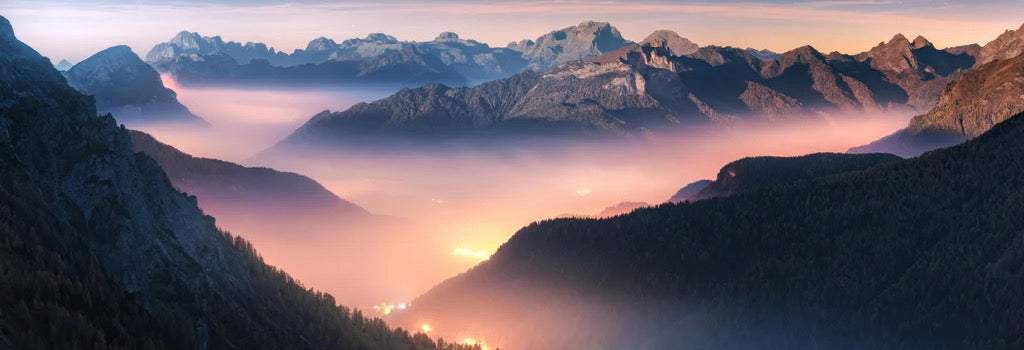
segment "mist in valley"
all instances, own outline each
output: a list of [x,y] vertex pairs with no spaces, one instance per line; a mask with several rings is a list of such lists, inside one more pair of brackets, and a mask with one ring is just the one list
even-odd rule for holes
[[[219,226],[252,242],[267,262],[288,272],[308,287],[332,293],[340,303],[364,310],[368,314],[403,311],[401,307],[438,283],[485,260],[519,229],[534,221],[563,216],[593,216],[621,202],[663,203],[685,184],[702,179],[713,179],[722,166],[739,158],[764,155],[791,156],[817,152],[842,152],[889,134],[905,126],[911,114],[852,114],[800,120],[706,126],[670,133],[656,133],[628,139],[575,141],[566,139],[496,145],[416,146],[321,150],[308,149],[272,154],[261,154],[323,109],[339,110],[390,94],[388,89],[279,89],[252,87],[181,87],[165,76],[165,83],[176,91],[181,102],[212,125],[204,128],[159,126],[139,128],[193,156],[217,158],[250,166],[264,166],[309,176],[340,197],[363,207],[372,215],[361,216],[321,213],[283,203],[274,210],[257,214],[199,198],[199,205],[216,218]],[[431,323],[431,334],[458,339],[496,332],[454,329]],[[424,321],[395,319],[395,326],[418,330]],[[403,306],[414,311],[416,304]]]

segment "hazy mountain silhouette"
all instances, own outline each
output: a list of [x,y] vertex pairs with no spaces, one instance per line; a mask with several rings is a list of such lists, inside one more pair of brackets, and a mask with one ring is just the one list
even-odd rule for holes
[[203,120],[192,113],[178,101],[176,93],[164,86],[159,75],[154,69],[144,62],[127,46],[115,46],[99,52],[75,65],[64,73],[70,85],[84,94],[93,96],[96,101],[96,106],[100,113],[113,113],[118,122],[130,125],[153,123],[183,122],[199,125],[206,124]]

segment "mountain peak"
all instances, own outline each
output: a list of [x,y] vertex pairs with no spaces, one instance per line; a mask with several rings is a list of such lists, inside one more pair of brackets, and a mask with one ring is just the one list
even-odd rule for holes
[[111,47],[101,51],[95,55],[101,55],[108,56],[106,55],[128,56],[133,56],[137,57],[131,49],[131,48],[125,45],[118,45]]
[[435,39],[435,41],[452,41],[459,40],[459,35],[453,32],[441,32]]
[[905,43],[909,44],[910,42],[908,38],[901,33],[897,33],[888,43],[888,44],[901,43]]
[[658,30],[651,34],[641,42],[641,45],[648,45],[654,47],[662,47],[670,51],[675,56],[683,56],[696,52],[699,46],[687,39],[682,37],[675,32],[670,30]]
[[918,49],[929,46],[934,46],[930,41],[923,37],[924,36],[919,35],[913,40],[912,45],[914,49]]
[[325,50],[336,47],[337,43],[333,40],[325,37],[320,37],[310,41],[307,45],[306,51],[320,51]]
[[58,63],[53,66],[59,71],[65,71],[69,70],[74,65],[65,59],[61,59]]
[[385,34],[381,33],[372,33],[366,36],[365,40],[370,41],[385,43],[396,43],[398,42],[396,38],[390,35]]

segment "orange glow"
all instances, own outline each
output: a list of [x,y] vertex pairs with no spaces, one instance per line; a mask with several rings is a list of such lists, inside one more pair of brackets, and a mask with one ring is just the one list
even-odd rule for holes
[[488,260],[492,254],[486,252],[460,248],[457,248],[450,254],[458,256],[463,256],[470,257],[482,261]]
[[423,324],[422,324],[420,328],[424,333],[428,333],[434,330],[433,329],[430,325],[429,325],[425,323]]

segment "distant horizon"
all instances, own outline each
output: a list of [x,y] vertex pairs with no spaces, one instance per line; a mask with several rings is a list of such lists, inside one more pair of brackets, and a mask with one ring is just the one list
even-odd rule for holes
[[1003,32],[1019,28],[1024,21],[1024,9],[992,11],[995,6],[1013,2],[998,0],[961,4],[949,1],[911,0],[768,1],[750,2],[644,1],[633,5],[618,1],[492,1],[481,3],[445,0],[433,0],[407,5],[392,1],[327,3],[319,1],[260,1],[255,4],[198,0],[117,2],[101,0],[71,2],[13,0],[0,5],[0,12],[15,24],[16,35],[56,63],[63,58],[74,64],[104,49],[125,44],[142,57],[157,43],[165,42],[181,31],[197,32],[204,36],[219,36],[226,41],[263,43],[287,54],[302,48],[311,40],[322,36],[338,41],[382,32],[403,41],[432,41],[440,32],[454,32],[464,39],[471,39],[496,47],[505,47],[508,43],[536,37],[589,20],[611,23],[629,40],[638,41],[656,30],[669,29],[701,46],[727,46],[784,52],[809,44],[824,53],[858,54],[901,33],[909,39],[921,35],[941,48],[973,44],[984,45]]

